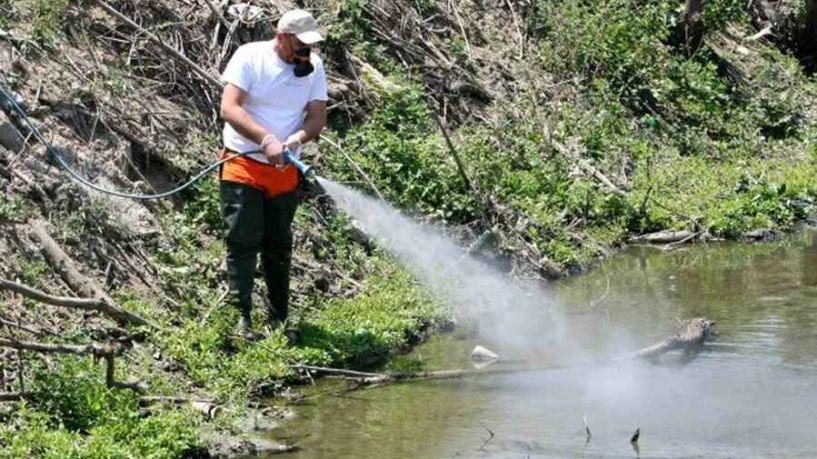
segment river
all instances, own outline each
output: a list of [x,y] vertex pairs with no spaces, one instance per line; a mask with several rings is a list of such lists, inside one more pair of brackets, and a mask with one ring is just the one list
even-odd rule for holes
[[[470,349],[477,343],[499,351],[502,361],[491,368],[550,363],[567,367],[455,380],[416,382],[348,392],[340,382],[324,381],[308,391],[306,402],[296,406],[297,419],[285,423],[271,433],[273,438],[297,443],[301,448],[291,458],[634,458],[817,458],[817,231],[803,230],[766,244],[718,243],[694,245],[665,251],[652,247],[632,247],[606,260],[590,273],[556,282],[548,288],[588,358],[569,363],[545,349],[513,349],[487,340],[466,323],[451,333],[435,337],[407,356],[422,362],[425,369],[468,368]],[[615,362],[610,359],[663,339],[674,331],[678,320],[701,316],[714,320],[717,334],[696,359],[683,365],[671,357],[660,364]],[[637,427],[641,433],[636,449],[629,441]],[[584,419],[593,436],[586,438]]]

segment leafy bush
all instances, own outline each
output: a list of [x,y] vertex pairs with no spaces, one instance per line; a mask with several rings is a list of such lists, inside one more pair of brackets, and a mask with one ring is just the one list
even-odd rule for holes
[[103,369],[89,358],[64,357],[59,359],[53,369],[40,368],[36,371],[31,388],[33,395],[30,402],[23,402],[9,419],[0,426],[0,458],[99,459],[116,457],[170,459],[178,458],[198,446],[196,427],[198,417],[180,411],[168,410],[154,416],[141,417],[137,409],[137,398],[131,391],[109,390],[104,384]]
[[104,384],[104,368],[100,365],[93,365],[90,358],[62,358],[54,369],[45,369],[36,372],[32,384],[33,399],[32,406],[49,415],[53,421],[72,431],[86,432],[93,426],[105,421],[107,416],[116,414],[127,406],[135,404],[135,399],[129,391],[109,391]]
[[[441,138],[436,135],[428,135],[434,128],[431,123],[427,105],[419,88],[410,85],[381,95],[381,104],[363,124],[350,130],[345,137],[344,149],[375,183],[389,201],[400,207],[419,211],[445,221],[460,223],[472,220],[477,214],[477,205],[462,181]],[[338,151],[333,151],[329,159],[329,170],[337,180],[359,181],[360,177],[352,165]]]
[[68,0],[32,0],[32,21],[33,29],[32,34],[34,39],[41,45],[45,47],[51,47],[62,24],[65,17],[65,12],[68,5]]

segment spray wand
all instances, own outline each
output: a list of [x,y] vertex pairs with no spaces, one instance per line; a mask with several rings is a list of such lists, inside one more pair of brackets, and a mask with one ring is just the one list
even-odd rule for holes
[[286,162],[290,163],[296,167],[300,172],[305,179],[315,174],[314,170],[311,166],[307,165],[298,159],[295,155],[288,147],[283,150],[283,155]]
[[318,196],[327,194],[325,190],[318,180],[314,168],[302,162],[289,148],[285,148],[283,151],[284,160],[297,168],[303,178],[303,186],[302,190],[303,196]]

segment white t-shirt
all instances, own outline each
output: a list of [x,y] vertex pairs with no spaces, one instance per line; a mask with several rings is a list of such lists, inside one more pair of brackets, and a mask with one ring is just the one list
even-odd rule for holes
[[[237,49],[224,70],[221,80],[238,87],[248,94],[242,108],[259,124],[282,141],[301,128],[307,103],[311,101],[328,101],[325,72],[321,58],[312,53],[310,59],[315,71],[305,77],[296,77],[293,72],[294,64],[288,64],[279,57],[274,49],[274,40],[243,44]],[[229,123],[225,123],[223,134],[224,146],[238,152],[260,150],[260,145],[238,133]],[[248,156],[262,162],[268,162],[265,156],[259,153]]]

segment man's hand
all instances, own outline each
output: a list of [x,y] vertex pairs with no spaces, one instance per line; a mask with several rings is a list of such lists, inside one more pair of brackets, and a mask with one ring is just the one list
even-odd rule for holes
[[300,131],[289,136],[284,143],[284,148],[290,150],[294,155],[302,145],[301,135]]
[[281,142],[273,135],[269,134],[263,140],[261,144],[262,150],[265,155],[272,165],[283,166],[285,165],[285,160],[282,154],[285,146],[285,144]]

